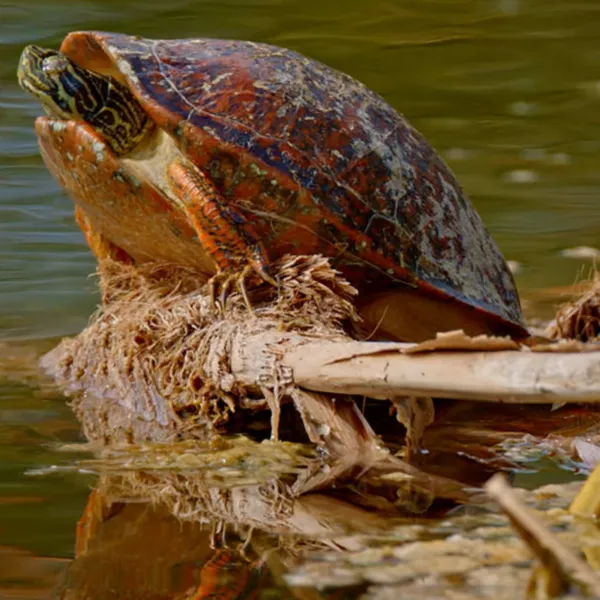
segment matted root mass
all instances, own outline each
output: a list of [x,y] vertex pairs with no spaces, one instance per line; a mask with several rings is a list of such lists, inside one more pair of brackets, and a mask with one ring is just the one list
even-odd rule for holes
[[356,292],[321,256],[287,257],[273,267],[280,285],[276,291],[264,284],[251,291],[255,311],[249,312],[240,294],[232,294],[221,311],[211,304],[206,284],[193,270],[175,266],[154,264],[131,266],[106,260],[99,264],[98,275],[103,302],[85,330],[76,337],[65,339],[42,359],[42,366],[60,386],[74,394],[73,408],[89,440],[102,443],[160,441],[206,437],[211,431],[226,425],[233,413],[245,410],[253,413],[269,409],[278,413],[280,403],[287,400],[285,375],[277,369],[277,350],[273,351],[271,371],[253,382],[239,382],[232,374],[232,346],[257,334],[289,332],[291,338],[295,332],[318,339],[347,339],[344,328],[359,321],[350,299]]

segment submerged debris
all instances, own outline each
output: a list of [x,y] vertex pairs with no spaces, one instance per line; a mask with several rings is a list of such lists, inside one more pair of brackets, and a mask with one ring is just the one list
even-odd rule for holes
[[600,597],[600,578],[586,562],[582,560],[547,529],[541,520],[521,502],[502,475],[497,474],[486,483],[486,491],[509,517],[512,525],[539,561],[539,565],[534,568],[528,587],[529,597],[536,598],[540,596],[538,590],[542,592],[543,597],[555,597],[565,594],[575,585],[583,587],[587,593],[591,593],[596,597]]
[[[385,599],[402,598],[438,598],[474,600],[484,598],[509,600],[523,597],[535,563],[529,545],[514,534],[513,524],[508,516],[499,515],[490,504],[484,509],[448,517],[442,520],[409,525],[390,521],[386,532],[360,537],[362,547],[337,553],[327,550],[311,552],[299,566],[285,577],[290,586],[332,591],[343,586],[363,586],[365,591],[361,598]],[[547,485],[532,491],[517,489],[511,491],[513,503],[529,513],[535,511],[543,522],[551,540],[558,545],[580,550],[585,541],[580,534],[580,524],[565,510],[581,484]],[[578,562],[590,579],[592,593],[596,592],[597,577],[584,563]],[[585,596],[565,593],[560,598],[580,598]]]
[[600,517],[600,466],[597,466],[588,477],[584,485],[570,506],[570,511],[575,515],[591,519],[595,521]]
[[218,487],[223,489],[258,484],[297,475],[317,459],[316,451],[308,445],[266,440],[255,442],[244,436],[229,438],[214,436],[210,441],[188,440],[175,443],[152,443],[104,447],[95,458],[78,461],[81,467],[94,470],[99,473],[152,472],[156,477],[161,471],[176,474],[184,473],[189,476],[194,475],[202,485]]

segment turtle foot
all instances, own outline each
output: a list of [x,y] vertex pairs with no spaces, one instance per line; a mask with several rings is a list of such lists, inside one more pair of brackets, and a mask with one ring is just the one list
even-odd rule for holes
[[254,264],[248,264],[239,271],[234,272],[226,271],[220,271],[208,281],[211,306],[220,312],[224,311],[226,306],[227,300],[232,291],[239,291],[249,312],[253,314],[254,310],[247,291],[246,283],[252,276],[257,275],[265,282],[277,287],[277,282],[265,272],[261,269],[257,269]]

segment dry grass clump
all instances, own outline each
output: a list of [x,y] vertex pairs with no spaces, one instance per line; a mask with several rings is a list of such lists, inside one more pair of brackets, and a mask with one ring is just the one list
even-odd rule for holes
[[573,299],[561,306],[557,312],[555,319],[551,322],[546,331],[546,335],[553,339],[573,339],[584,342],[593,341],[598,341],[600,334],[600,274],[596,271],[588,287],[579,297]]

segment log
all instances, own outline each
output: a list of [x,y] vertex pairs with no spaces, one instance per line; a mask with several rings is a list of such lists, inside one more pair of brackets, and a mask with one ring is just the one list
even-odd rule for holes
[[313,391],[362,395],[377,399],[387,399],[399,396],[433,397],[507,403],[535,404],[546,403],[584,403],[600,401],[600,351],[588,352],[550,352],[474,350],[432,351],[428,353],[409,353],[417,344],[407,344],[372,342],[310,342],[290,349],[283,356],[282,363],[292,372],[295,385]]
[[600,402],[600,347],[593,344],[567,343],[548,344],[533,350],[502,338],[479,337],[471,339],[460,331],[440,334],[436,340],[420,344],[406,343],[314,340],[313,336],[268,331],[248,335],[244,332],[237,335],[231,346],[231,367],[235,379],[251,385],[271,370],[275,355],[288,380],[298,387],[312,391],[333,394],[361,395],[382,400],[405,396],[443,398],[519,404],[554,404]]

